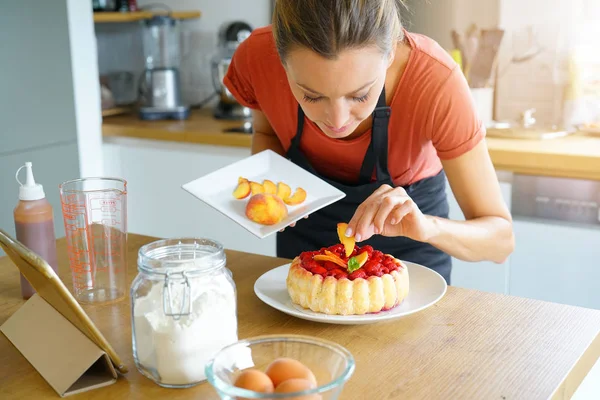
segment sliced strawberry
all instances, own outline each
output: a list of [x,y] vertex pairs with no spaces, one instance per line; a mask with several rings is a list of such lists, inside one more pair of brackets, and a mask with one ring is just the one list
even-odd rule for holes
[[318,266],[313,268],[312,267],[311,272],[314,274],[318,274],[320,275],[327,274],[328,271],[325,268]]
[[336,269],[340,268],[339,267],[338,265],[330,261],[326,261],[323,263],[323,267],[328,271]]
[[347,278],[348,276],[349,275],[345,272],[339,272],[334,275],[335,278],[339,280],[340,279]]
[[357,279],[359,278],[366,279],[367,275],[367,274],[362,268],[351,273],[348,277],[351,280]]
[[334,269],[330,270],[329,269],[328,274],[329,276],[333,276],[337,274],[344,273],[345,273],[345,271],[339,268]]
[[337,245],[330,246],[329,250],[332,252],[339,254],[345,253],[344,252],[344,245],[342,244],[335,244]]
[[372,246],[368,245],[364,245],[366,246],[362,246],[359,252],[365,251],[369,253],[370,257],[372,255],[374,251]]

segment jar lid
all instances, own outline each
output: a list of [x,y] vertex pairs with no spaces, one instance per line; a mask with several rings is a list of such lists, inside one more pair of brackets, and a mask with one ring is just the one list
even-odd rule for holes
[[220,268],[224,266],[226,262],[226,257],[223,246],[218,242],[210,239],[196,238],[175,238],[160,240],[147,244],[141,247],[138,253],[138,268],[142,271],[149,274],[166,275],[170,275],[184,272],[188,275],[200,274],[204,274]]

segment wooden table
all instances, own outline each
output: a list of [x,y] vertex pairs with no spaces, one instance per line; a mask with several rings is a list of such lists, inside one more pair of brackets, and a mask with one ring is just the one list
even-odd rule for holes
[[[342,394],[342,399],[526,399],[569,398],[600,356],[600,311],[586,309],[450,287],[445,297],[433,307],[396,321],[371,325],[349,326],[315,323],[291,317],[264,304],[253,294],[253,284],[260,275],[271,268],[284,264],[286,260],[257,255],[227,251],[228,267],[232,270],[238,291],[239,337],[244,338],[261,334],[286,333],[306,334],[333,340],[348,348],[356,358],[357,368]],[[130,371],[113,385],[74,396],[73,399],[217,399],[216,395],[208,383],[188,389],[163,389],[138,373],[132,360],[130,316],[130,304],[127,300],[114,305],[84,307],[90,316],[128,365]],[[59,397],[2,334],[0,337],[0,399],[55,399]],[[0,259],[0,325],[22,305],[17,270],[7,257]],[[128,245],[129,279],[136,275],[136,255],[140,246],[155,239],[130,233]],[[58,241],[60,275],[68,287],[70,281],[64,239]]]

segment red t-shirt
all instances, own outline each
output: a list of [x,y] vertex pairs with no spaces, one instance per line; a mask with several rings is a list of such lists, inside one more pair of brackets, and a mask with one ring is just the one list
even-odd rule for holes
[[[476,113],[467,83],[460,69],[447,52],[431,39],[422,35],[406,32],[406,37],[412,49],[409,60],[390,104],[392,110],[388,131],[388,168],[395,185],[406,185],[437,174],[442,168],[440,159],[452,159],[469,151],[485,137],[485,128]],[[283,67],[277,52],[271,26],[255,29],[249,38],[242,42],[236,51],[224,80],[224,84],[241,104],[263,112],[273,128],[283,146],[287,151],[296,132],[298,103],[292,93]],[[347,182],[357,181],[364,156],[371,139],[371,129],[360,136],[349,140],[330,139],[311,121],[306,118],[301,144],[301,149],[315,169],[321,174],[329,178]]]

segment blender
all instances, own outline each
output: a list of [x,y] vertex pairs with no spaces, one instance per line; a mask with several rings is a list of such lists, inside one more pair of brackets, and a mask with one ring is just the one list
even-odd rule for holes
[[140,86],[141,102],[139,113],[141,119],[149,120],[176,119],[180,120],[189,118],[189,107],[182,104],[180,86],[180,41],[179,22],[167,15],[157,15],[143,22],[143,45],[145,61],[145,69],[143,73]]

